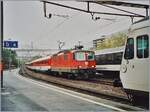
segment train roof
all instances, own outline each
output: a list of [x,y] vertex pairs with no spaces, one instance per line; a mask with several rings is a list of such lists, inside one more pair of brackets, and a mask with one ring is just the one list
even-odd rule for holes
[[134,23],[130,26],[129,33],[131,33],[135,30],[137,30],[143,28],[150,27],[150,20],[148,16],[147,18],[145,18]]
[[91,50],[72,50],[72,52],[79,52],[77,51],[86,52],[95,52]]
[[49,59],[51,56],[47,56],[45,57],[39,58],[25,64],[30,64],[36,62]]
[[104,54],[108,54],[112,53],[123,52],[125,47],[126,46],[121,46],[123,47],[112,48],[100,50],[96,50],[95,53],[95,55]]
[[71,49],[69,50],[64,50],[57,52],[59,53],[57,53],[53,55],[58,55],[69,52],[75,53],[73,52],[80,52],[78,51],[83,52],[95,52],[91,50],[79,50]]

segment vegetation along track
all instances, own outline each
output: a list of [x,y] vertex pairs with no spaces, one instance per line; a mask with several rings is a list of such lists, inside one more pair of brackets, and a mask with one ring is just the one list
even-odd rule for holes
[[90,80],[72,80],[60,77],[57,77],[49,75],[43,73],[39,73],[26,69],[28,68],[22,67],[19,72],[20,72],[20,74],[24,76],[29,78],[33,78],[38,80],[53,84],[54,85],[68,89],[69,89],[83,93],[90,94],[88,95],[98,96],[105,99],[112,100],[117,102],[121,102],[121,103],[130,105],[130,104],[125,93],[121,88],[115,87],[112,86],[111,81],[108,81],[110,83],[105,83],[107,82],[106,80],[102,79],[101,80],[99,79],[95,80],[95,79],[88,81]]

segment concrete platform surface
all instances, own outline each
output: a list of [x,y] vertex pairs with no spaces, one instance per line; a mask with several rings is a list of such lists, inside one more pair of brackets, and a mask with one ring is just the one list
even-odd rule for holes
[[142,109],[134,107],[126,106],[123,105],[119,103],[116,103],[99,98],[94,97],[92,96],[86,95],[68,90],[64,89],[48,84],[30,79],[23,77],[18,74],[18,69],[14,70],[4,72],[4,87],[1,91],[1,111],[66,111],[94,111],[115,111],[134,110],[132,111],[138,110],[142,111]]

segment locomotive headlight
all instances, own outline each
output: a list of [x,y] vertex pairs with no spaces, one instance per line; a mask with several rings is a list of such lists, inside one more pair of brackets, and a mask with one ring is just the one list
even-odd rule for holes
[[82,66],[79,66],[79,68],[82,68]]
[[93,64],[92,67],[93,68],[94,68]]
[[121,70],[123,73],[127,72],[127,69],[126,65],[123,64],[121,67]]
[[79,68],[82,68],[82,66],[79,66]]
[[85,65],[88,65],[88,62],[85,62]]

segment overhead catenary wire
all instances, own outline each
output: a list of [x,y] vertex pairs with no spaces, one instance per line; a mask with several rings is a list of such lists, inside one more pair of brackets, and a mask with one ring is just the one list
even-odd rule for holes
[[115,13],[101,12],[91,11],[82,9],[69,6],[65,5],[52,2],[48,1],[41,1],[49,4],[51,4],[62,7],[69,8],[70,9],[79,11],[87,13],[93,13],[102,14],[111,15],[124,16],[137,17],[146,17],[142,15],[137,15],[131,14],[133,15],[129,14],[121,14]]
[[[87,33],[86,35],[83,36],[92,35],[94,33],[96,34],[97,31],[99,31],[100,28],[103,29],[113,24],[112,22],[107,24],[102,25],[97,28],[96,28],[97,30],[93,30],[92,32]],[[88,48],[90,48],[93,47],[93,43],[92,43],[93,41],[92,40],[91,41],[85,42],[83,43],[84,46]],[[118,21],[115,22],[119,22],[122,21],[123,18],[125,18],[125,17],[118,19]],[[99,28],[99,27],[101,27]],[[100,38],[100,37],[99,38]]]
[[[64,23],[68,20],[66,19],[62,21],[55,26],[50,30],[47,30],[49,31],[45,34],[43,34],[47,36],[49,33],[50,32],[54,34],[55,34],[55,31],[59,29],[63,24],[64,26]],[[100,26],[102,30],[102,27],[105,28],[105,25],[106,27],[111,25],[112,24],[114,23],[108,23],[108,24]],[[100,29],[98,28],[97,28],[98,30]],[[87,34],[89,34],[88,32]],[[94,31],[95,33],[95,30]],[[96,31],[97,31],[97,30],[96,29]]]
[[[104,24],[104,25],[101,25],[97,27],[96,29],[93,29],[92,31],[90,30],[90,31],[86,32],[86,35],[83,36],[90,35],[98,31],[99,31],[100,28],[101,30],[107,27],[108,27],[113,24],[114,22],[109,22],[110,23]],[[117,22],[121,22],[123,18],[126,18],[126,17],[121,18],[116,21],[115,21],[116,24]],[[84,34],[85,34],[85,33]]]
[[[73,15],[70,17],[66,19],[65,17],[64,20],[63,20],[57,24],[52,28],[50,30],[48,29],[46,33],[43,34],[45,35],[40,35],[40,37],[45,36],[43,37],[47,37],[47,34],[48,36],[51,31],[51,37],[53,33],[54,34],[57,29],[58,31],[58,27],[59,28],[63,25],[65,25],[63,24],[69,21],[73,19],[71,18],[77,17],[75,13],[74,15]],[[47,28],[45,27],[43,31],[45,32]],[[49,20],[48,19],[48,21],[49,21]]]

